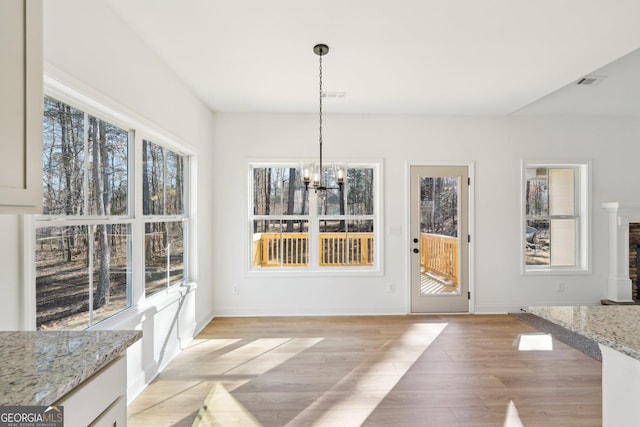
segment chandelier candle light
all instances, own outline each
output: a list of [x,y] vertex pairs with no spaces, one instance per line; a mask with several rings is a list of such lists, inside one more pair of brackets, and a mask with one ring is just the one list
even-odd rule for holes
[[[323,175],[323,157],[322,116],[323,111],[322,108],[323,93],[322,88],[322,57],[329,52],[329,47],[324,44],[316,44],[313,49],[314,53],[319,56],[319,163],[314,165],[313,162],[303,162],[302,167],[302,175],[305,186],[305,190],[308,190],[310,186],[314,189],[316,193],[320,190],[334,189],[338,189],[342,190],[344,182],[344,177],[345,173],[344,166],[338,164],[334,165],[335,179],[338,187],[327,187],[327,183],[326,179]],[[311,173],[313,170],[313,182],[311,179]]]

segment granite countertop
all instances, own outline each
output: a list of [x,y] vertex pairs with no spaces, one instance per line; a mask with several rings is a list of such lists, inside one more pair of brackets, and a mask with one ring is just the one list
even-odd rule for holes
[[142,337],[142,331],[17,331],[13,332],[0,332],[0,406],[17,405],[25,406],[46,405],[52,404],[104,367],[124,353],[128,347]]
[[640,360],[640,306],[634,305],[604,305],[600,306],[547,306],[529,307],[527,311],[540,317],[609,347],[636,359]]

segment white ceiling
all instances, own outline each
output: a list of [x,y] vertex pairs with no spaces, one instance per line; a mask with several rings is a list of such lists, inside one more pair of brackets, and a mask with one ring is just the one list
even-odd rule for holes
[[[640,47],[640,0],[323,0],[106,0],[120,16],[177,74],[215,112],[316,112],[318,107],[318,58],[311,50],[316,43],[328,43],[331,52],[323,59],[324,91],[346,92],[344,99],[327,99],[324,108],[327,113],[386,113],[456,115],[555,114],[591,114],[640,115],[639,52],[628,55]],[[600,85],[590,87],[572,85],[582,76],[595,73],[608,76]]]

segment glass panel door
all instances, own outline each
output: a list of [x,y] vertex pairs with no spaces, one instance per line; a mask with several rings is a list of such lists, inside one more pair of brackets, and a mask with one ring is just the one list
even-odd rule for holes
[[468,237],[467,217],[468,191],[468,168],[464,166],[412,166],[410,175],[411,207],[411,311],[419,313],[426,312],[467,312],[469,308],[468,301]]

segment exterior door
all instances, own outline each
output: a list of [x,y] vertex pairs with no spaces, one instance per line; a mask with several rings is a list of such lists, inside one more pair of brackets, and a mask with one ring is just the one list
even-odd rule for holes
[[468,264],[468,202],[469,166],[414,166],[410,166],[410,193],[411,313],[448,313],[469,311]]

